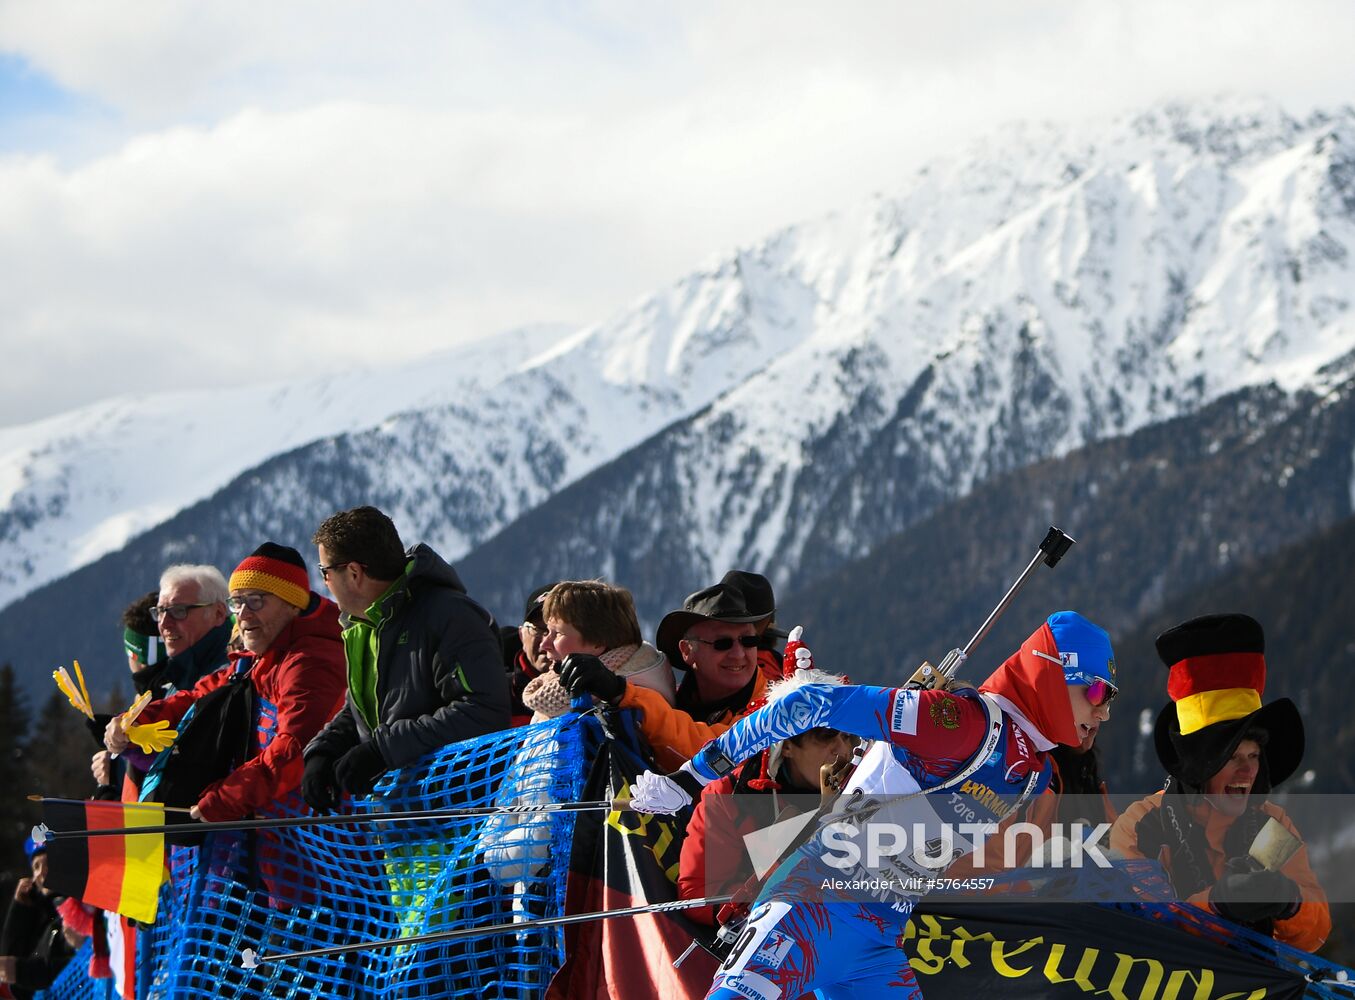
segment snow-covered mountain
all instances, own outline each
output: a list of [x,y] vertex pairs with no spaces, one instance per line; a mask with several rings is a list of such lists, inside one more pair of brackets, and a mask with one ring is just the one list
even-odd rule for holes
[[1242,387],[1272,383],[1289,392],[1331,384],[1355,361],[1350,252],[1355,248],[1355,112],[1347,110],[1300,123],[1269,107],[1232,104],[1207,108],[1164,107],[1092,134],[1022,129],[922,171],[903,196],[788,230],[739,258],[795,275],[816,292],[814,336],[600,476],[563,493],[471,555],[465,566],[505,608],[510,594],[557,573],[602,572],[627,581],[644,578],[652,562],[685,581],[710,580],[734,564],[764,568],[778,585],[801,584],[854,557],[994,474],[1191,411]]
[[566,330],[544,326],[514,331],[413,364],[339,376],[224,390],[185,389],[119,397],[27,425],[0,430],[0,607],[36,587],[122,547],[132,538],[220,488],[236,476],[277,454],[321,438],[368,427],[402,411],[423,409],[500,381],[517,365],[554,343]]
[[[204,520],[234,526],[214,557],[228,565],[244,537],[305,537],[304,525],[343,504],[371,500],[391,511],[407,537],[426,539],[454,558],[475,550],[522,562],[503,587],[547,578],[577,564],[623,577],[616,550],[663,544],[673,591],[736,564],[767,567],[778,583],[828,570],[993,474],[1189,411],[1240,387],[1271,382],[1291,391],[1333,378],[1355,357],[1350,251],[1355,248],[1355,111],[1344,109],[1299,122],[1267,104],[1227,103],[1164,107],[1092,129],[1017,127],[900,181],[900,194],[796,226],[721,259],[601,324],[556,341],[487,346],[477,359],[457,353],[389,377],[361,375],[292,387],[126,400],[0,434],[0,603],[79,566],[197,500],[201,506],[155,534],[156,558],[188,550],[175,539],[202,537]],[[199,467],[181,457],[194,432],[215,436]]]
[[[383,485],[383,500],[397,520],[454,555],[466,550],[553,492],[683,416],[691,414],[811,332],[810,317],[798,308],[808,296],[791,279],[734,263],[692,275],[639,303],[611,323],[582,330],[543,327],[519,330],[401,367],[250,388],[125,396],[30,425],[0,430],[0,608],[48,581],[87,565],[281,453],[344,436],[351,436],[370,462],[365,479]],[[459,490],[466,502],[448,510],[443,494]],[[289,499],[274,492],[270,499],[286,512]]]

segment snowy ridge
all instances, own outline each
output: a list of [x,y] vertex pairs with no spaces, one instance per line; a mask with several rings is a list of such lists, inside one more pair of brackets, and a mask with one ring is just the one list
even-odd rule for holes
[[[382,485],[382,502],[409,531],[458,555],[554,491],[707,403],[765,363],[764,358],[811,331],[798,312],[784,308],[805,298],[793,282],[730,262],[644,299],[612,323],[581,330],[561,341],[561,328],[517,331],[400,368],[238,390],[188,391],[114,400],[0,434],[0,606],[127,543],[129,539],[225,486],[234,478],[278,455],[339,435],[353,440],[366,457],[370,481]],[[274,512],[297,506],[296,492],[281,482],[269,488]],[[449,509],[444,495],[459,488],[463,509]],[[220,446],[196,450],[185,443],[206,437]],[[262,507],[260,524],[271,527],[279,517]]]
[[[1266,104],[1227,102],[1195,107],[1169,106],[1078,132],[1036,125],[1008,131],[908,178],[897,198],[880,198],[776,234],[688,276],[598,326],[457,352],[399,370],[247,390],[124,399],[0,434],[0,606],[120,545],[262,463],[251,523],[267,531],[281,512],[302,510],[314,484],[305,471],[342,458],[344,476],[364,483],[410,537],[426,539],[454,559],[665,428],[664,477],[674,485],[668,507],[637,490],[598,514],[602,524],[630,515],[648,532],[677,531],[706,572],[741,564],[770,567],[777,583],[867,551],[874,541],[993,474],[1197,408],[1237,388],[1274,381],[1289,392],[1340,376],[1355,355],[1349,262],[1355,245],[1355,112],[1348,109],[1299,122]],[[213,433],[218,446],[194,465],[184,440]],[[593,539],[599,561],[615,539]]]
[[[1351,370],[1355,347],[1350,260],[1355,244],[1355,111],[1320,116],[1301,124],[1264,105],[1230,103],[1206,109],[1168,107],[1071,138],[1038,126],[923,170],[907,194],[787,230],[738,259],[791,274],[815,294],[812,335],[665,437],[651,461],[627,464],[626,477],[664,485],[668,500],[626,489],[599,500],[598,521],[647,525],[626,538],[588,537],[600,559],[614,545],[646,551],[646,534],[676,533],[693,561],[673,571],[691,579],[711,578],[734,564],[766,569],[779,587],[839,565],[989,476],[1187,412],[1243,387],[1274,383],[1287,392],[1321,387]],[[559,551],[541,554],[540,574]]]
[[514,331],[410,365],[352,374],[226,390],[185,390],[115,398],[32,424],[0,430],[0,605],[126,544],[129,539],[217,489],[243,471],[274,455],[319,438],[367,426],[407,409],[419,409],[502,379],[511,360],[529,357],[559,336],[559,329],[542,327]]

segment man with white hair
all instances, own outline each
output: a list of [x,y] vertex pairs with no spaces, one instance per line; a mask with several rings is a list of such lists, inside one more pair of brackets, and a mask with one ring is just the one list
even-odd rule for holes
[[[162,639],[167,657],[156,681],[156,697],[162,698],[191,689],[201,680],[227,665],[232,622],[227,606],[229,592],[225,578],[216,567],[203,564],[175,564],[165,569],[161,576],[156,603],[148,609]],[[120,716],[113,716],[104,726],[102,737],[106,750],[95,756],[91,767],[101,784],[111,776],[105,753],[119,753],[109,742],[125,747],[126,738],[120,724]],[[150,765],[150,758],[133,750],[123,755],[129,764],[127,775],[133,786],[139,787],[142,775]]]
[[226,604],[229,594],[225,578],[216,567],[208,565],[176,564],[167,568],[161,576],[158,601],[149,611],[164,641],[168,659],[164,677],[176,690],[186,690],[228,662],[227,648],[231,632],[231,620]]

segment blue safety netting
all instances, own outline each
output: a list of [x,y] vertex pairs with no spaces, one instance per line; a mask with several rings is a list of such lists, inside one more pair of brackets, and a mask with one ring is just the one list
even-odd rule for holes
[[[448,746],[410,767],[385,775],[373,794],[352,804],[357,813],[500,807],[506,811],[490,817],[378,822],[213,834],[199,847],[174,847],[155,925],[137,934],[137,997],[326,997],[383,998],[422,996],[496,998],[538,998],[562,961],[563,935],[558,929],[516,931],[443,942],[412,944],[241,967],[241,950],[252,947],[261,957],[363,942],[514,923],[562,913],[575,813],[525,811],[548,803],[577,801],[586,773],[586,758],[598,732],[594,719],[573,715]],[[66,1000],[108,996],[109,982],[88,979],[88,956],[74,960],[46,996]],[[304,815],[307,810],[295,794],[277,806],[278,815]]]
[[[137,935],[136,997],[307,997],[384,998],[423,996],[538,999],[564,958],[562,930],[519,930],[428,944],[407,944],[242,968],[241,951],[251,947],[263,956],[460,929],[509,924],[562,913],[576,813],[529,812],[530,806],[578,800],[602,728],[595,718],[573,715],[447,747],[409,768],[385,776],[373,795],[353,803],[354,813],[500,807],[505,811],[490,817],[326,826],[216,835],[198,848],[174,848],[157,924]],[[1062,887],[1058,873],[1026,870],[1004,877],[1013,890],[1027,891],[1038,880],[1041,898],[1075,897],[1194,931],[1306,976],[1306,996],[1319,1000],[1355,1000],[1347,970],[1184,905],[1164,902],[1170,888],[1156,862],[1118,864],[1113,872],[1083,871]],[[90,980],[88,943],[43,997],[55,1000],[114,1000],[112,980]],[[293,797],[278,812],[301,815],[304,807]]]

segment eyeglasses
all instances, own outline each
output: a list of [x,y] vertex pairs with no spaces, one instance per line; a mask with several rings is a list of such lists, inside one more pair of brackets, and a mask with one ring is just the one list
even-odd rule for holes
[[323,582],[328,582],[328,576],[331,571],[339,569],[356,561],[354,560],[345,560],[347,561],[338,562],[328,565],[322,565],[318,566]]
[[194,609],[211,606],[218,602],[202,602],[204,603],[178,604],[166,606],[153,606],[148,610],[152,621],[159,623],[166,615],[178,621],[185,620],[190,611]]
[[520,627],[529,631],[534,634],[542,635],[547,631],[542,627],[538,626],[529,621],[524,621]]
[[724,652],[731,650],[736,642],[745,649],[757,648],[760,640],[757,635],[744,635],[736,637],[725,636],[714,640],[707,640],[692,636],[686,637],[686,641],[706,644],[711,646],[715,651]]
[[1118,693],[1117,689],[1107,681],[1098,679],[1086,686],[1086,696],[1090,704],[1095,707],[1109,706]]
[[239,614],[246,608],[256,612],[262,609],[270,595],[266,593],[250,593],[231,597],[227,601],[228,608],[235,614]]

